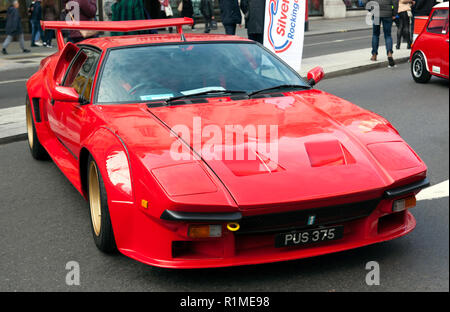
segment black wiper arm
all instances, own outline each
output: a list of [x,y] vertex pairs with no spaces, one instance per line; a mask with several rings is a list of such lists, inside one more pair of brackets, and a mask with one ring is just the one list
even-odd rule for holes
[[166,100],[166,103],[170,103],[177,100],[186,99],[192,97],[200,96],[204,95],[217,94],[243,94],[248,95],[246,91],[230,90],[221,90],[217,89],[219,90],[210,90],[196,93],[185,95],[174,97],[170,98]]
[[255,95],[263,93],[277,90],[282,89],[310,89],[310,87],[309,86],[290,84],[283,84],[285,85],[280,85],[272,87],[259,90],[249,93],[249,97],[251,97]]

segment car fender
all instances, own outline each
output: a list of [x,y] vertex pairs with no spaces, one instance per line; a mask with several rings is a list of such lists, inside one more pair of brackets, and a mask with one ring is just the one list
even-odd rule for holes
[[410,60],[412,63],[412,59],[415,54],[418,53],[422,54],[422,55],[424,58],[427,71],[431,73],[431,72],[428,65],[428,60],[426,54],[421,50],[415,50],[417,51],[413,51],[415,52],[411,54],[411,60]]
[[106,127],[100,127],[84,140],[82,146],[79,157],[80,175],[84,195],[87,199],[87,159],[90,154],[96,162],[103,179],[107,195],[109,212],[117,246],[124,247],[128,238],[132,231],[132,223],[135,203],[132,176],[132,171],[127,148],[120,136],[110,129]]
[[[87,157],[82,153],[89,152],[96,162],[102,175],[108,194],[108,201],[123,201],[134,202],[134,197],[132,185],[132,177],[128,151],[122,139],[112,130],[105,127],[101,127],[95,131],[86,139],[82,145],[82,150],[80,153],[80,165],[85,165],[81,162]],[[80,174],[84,168],[80,167]]]
[[32,76],[28,79],[26,85],[27,93],[29,97],[30,102],[32,98],[41,98],[42,96],[43,88],[42,83],[43,79],[41,71],[38,71]]

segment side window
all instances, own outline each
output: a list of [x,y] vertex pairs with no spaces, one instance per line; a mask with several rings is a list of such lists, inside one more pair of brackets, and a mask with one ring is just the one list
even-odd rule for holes
[[447,32],[448,26],[448,22],[449,10],[443,9],[439,9],[434,12],[428,25],[427,30],[429,33],[442,34],[446,34]]
[[86,99],[90,99],[91,95],[93,79],[96,71],[98,60],[100,56],[98,52],[88,49],[83,49],[77,54],[76,58],[67,72],[63,86],[72,87],[81,95]]

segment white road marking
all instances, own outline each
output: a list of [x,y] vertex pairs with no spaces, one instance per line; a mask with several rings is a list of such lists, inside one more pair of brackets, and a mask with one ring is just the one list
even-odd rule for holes
[[419,193],[416,197],[417,201],[426,200],[438,199],[440,198],[449,197],[449,180],[447,180],[438,184],[437,184],[425,189]]
[[308,47],[320,45],[326,45],[330,44],[343,42],[348,41],[358,40],[371,38],[371,36],[363,36],[359,37],[355,37],[346,39],[339,39],[326,42],[321,42],[309,44],[305,44],[304,47]]
[[25,110],[25,105],[14,107],[0,109],[0,138],[4,138],[21,134],[26,133]]
[[29,79],[25,78],[27,79],[20,79],[12,80],[4,81],[0,81],[0,85],[14,83],[27,81]]

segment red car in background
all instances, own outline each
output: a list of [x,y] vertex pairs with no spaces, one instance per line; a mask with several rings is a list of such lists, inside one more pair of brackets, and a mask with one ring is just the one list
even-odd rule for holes
[[433,75],[442,78],[449,79],[449,2],[444,2],[434,7],[424,28],[415,41],[413,45],[410,58],[411,64],[411,72],[415,81],[419,83],[425,83],[429,81]]
[[[192,19],[176,19],[115,22],[43,22],[43,29],[56,29],[59,51],[43,60],[39,69],[27,82],[26,113],[29,145],[33,158],[42,159],[49,155],[74,186],[89,202],[93,238],[98,248],[105,252],[119,251],[132,258],[150,265],[174,268],[203,268],[255,264],[304,258],[351,249],[400,237],[413,230],[417,222],[408,210],[416,205],[415,195],[428,184],[426,165],[386,119],[340,98],[312,87],[324,77],[321,68],[313,69],[305,80],[275,55],[253,41],[234,36],[216,35],[182,34],[182,26],[192,24]],[[60,29],[131,31],[176,26],[179,34],[108,37],[87,39],[76,45],[64,42]],[[212,133],[226,133],[231,124],[232,136],[218,142]],[[275,153],[267,153],[266,147],[276,146]],[[254,125],[258,127],[258,133],[250,131]]]

